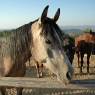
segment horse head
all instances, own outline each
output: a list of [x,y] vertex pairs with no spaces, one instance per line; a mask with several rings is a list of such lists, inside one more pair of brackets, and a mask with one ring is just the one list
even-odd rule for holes
[[69,45],[69,40],[68,36],[64,36],[63,39],[62,43],[63,41],[63,46],[65,46]]
[[66,35],[66,36],[63,37],[63,48],[71,63],[72,64],[75,52],[74,41],[72,37]]
[[95,32],[92,32],[90,29],[91,40],[90,38],[91,42],[95,44]]
[[60,13],[60,9],[58,9],[58,10],[55,14],[53,18],[51,18],[47,17],[48,7],[50,6],[46,6],[42,13],[41,17],[39,18],[32,24],[31,29],[31,33],[33,38],[31,39],[33,39],[32,43],[31,48],[32,57],[40,63],[43,63],[43,65],[53,72],[53,73],[57,75],[59,81],[63,82],[61,83],[66,83],[70,82],[73,76],[74,72],[74,70],[71,64],[62,48],[62,32],[59,27],[56,23],[57,19],[58,20]]

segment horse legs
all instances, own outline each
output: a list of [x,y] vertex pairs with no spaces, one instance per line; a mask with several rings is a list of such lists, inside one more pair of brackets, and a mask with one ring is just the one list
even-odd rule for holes
[[6,95],[6,93],[7,93],[5,88],[4,87],[0,87],[0,90],[2,95]]
[[89,73],[89,64],[90,54],[87,54],[87,73]]
[[42,77],[43,73],[42,75],[43,68],[43,64],[42,63],[39,67],[39,65],[38,61],[37,61],[34,59],[36,66],[37,73],[37,77]]
[[31,69],[31,63],[30,62],[31,58],[28,59],[29,64],[28,65],[29,69]]
[[23,88],[17,88],[17,95],[22,95]]
[[77,52],[78,63],[77,66],[79,69],[79,52]]
[[80,73],[82,73],[83,61],[84,54],[82,52],[81,54],[81,64],[80,69]]
[[41,64],[40,67],[40,74],[41,78],[43,75],[42,71],[43,73],[43,64]]
[[[26,69],[26,65],[24,64],[22,64],[22,66],[18,71],[16,77],[24,77],[25,75]],[[19,87],[15,89],[17,89],[17,95],[22,95],[23,87]]]
[[29,70],[31,66],[30,64],[30,57],[28,61],[29,61]]
[[34,58],[35,65],[36,64],[37,76],[38,77],[40,77],[39,70],[39,65],[38,60],[37,62]]

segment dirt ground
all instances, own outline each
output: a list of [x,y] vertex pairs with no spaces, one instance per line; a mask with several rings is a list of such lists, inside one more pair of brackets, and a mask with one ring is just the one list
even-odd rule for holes
[[[23,95],[95,95],[95,90],[83,90],[85,89],[79,90],[64,89],[57,89],[51,88],[53,89],[49,89],[43,88],[45,89],[39,88],[35,88],[37,89],[24,89],[23,91]],[[83,72],[82,76],[79,72],[80,71],[78,67],[77,69],[77,58],[75,54],[73,62],[74,71],[75,71],[74,79],[95,79],[95,56],[93,56],[90,60],[90,74],[87,74],[86,71],[86,57],[84,57],[84,65]],[[31,61],[31,66],[30,70],[28,66],[29,65],[28,62],[26,63],[27,67],[26,75],[25,77],[37,78],[36,77],[36,72],[35,65],[32,59]],[[44,67],[43,74],[43,78],[46,77],[50,78],[52,77],[56,77],[52,72],[45,68]],[[8,95],[16,95],[16,89],[7,89],[8,93]]]

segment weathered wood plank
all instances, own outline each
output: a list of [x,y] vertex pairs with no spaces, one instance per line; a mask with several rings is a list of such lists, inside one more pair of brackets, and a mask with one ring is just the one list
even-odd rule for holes
[[66,85],[63,84],[57,81],[57,79],[53,78],[24,78],[26,77],[22,78],[16,78],[6,77],[8,78],[2,77],[4,78],[0,78],[0,86],[8,86],[9,88],[9,86],[13,87],[17,87],[32,88],[53,88],[68,89],[95,89],[95,80],[94,79],[84,80],[74,80],[70,83]]

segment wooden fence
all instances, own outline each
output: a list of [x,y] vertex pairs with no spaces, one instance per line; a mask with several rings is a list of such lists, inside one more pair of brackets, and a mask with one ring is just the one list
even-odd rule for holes
[[95,89],[95,79],[91,79],[79,80],[74,80],[70,83],[66,85],[63,84],[56,80],[58,79],[54,78],[25,78],[27,77],[22,78],[18,77],[20,78],[5,77],[1,78],[3,77],[0,77],[0,86],[6,86],[11,87],[9,86],[13,87],[17,87],[32,88],[54,88],[69,89]]

